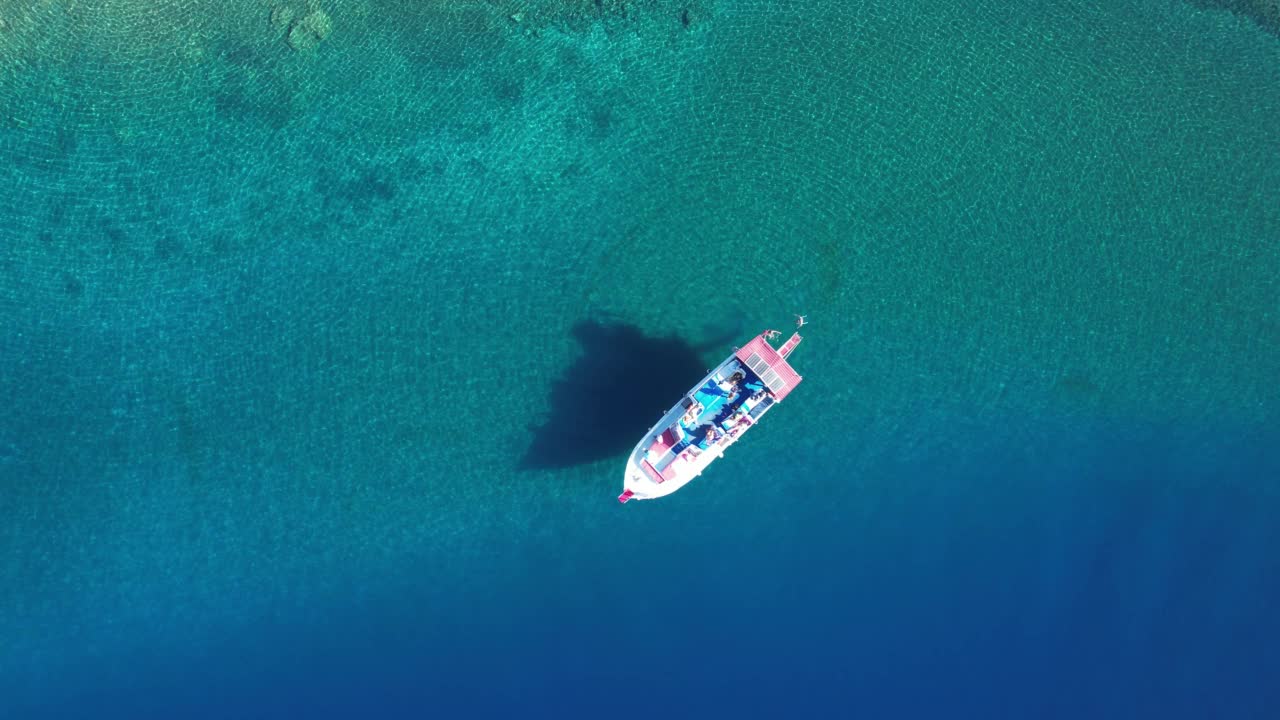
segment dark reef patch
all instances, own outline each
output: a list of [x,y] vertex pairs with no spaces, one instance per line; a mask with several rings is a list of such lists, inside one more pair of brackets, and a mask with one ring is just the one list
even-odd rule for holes
[[165,235],[155,240],[153,250],[153,257],[157,260],[163,262],[169,261],[178,257],[183,253],[183,248],[182,244],[178,239],[169,235]]
[[1055,392],[1065,400],[1076,403],[1088,403],[1100,400],[1102,389],[1094,382],[1090,376],[1081,372],[1068,372],[1059,377],[1055,384]]
[[1267,32],[1280,38],[1280,0],[1189,0],[1193,5],[1205,9],[1216,9],[1229,11],[1252,20]]
[[350,207],[360,211],[364,211],[375,205],[392,200],[398,191],[388,168],[372,167],[362,170],[353,176],[349,175],[341,176],[327,168],[322,169],[314,181],[313,188],[323,197],[326,209]]
[[63,290],[66,295],[71,298],[78,298],[83,294],[84,288],[83,282],[69,272],[63,271],[62,275],[63,285]]
[[222,61],[212,96],[215,113],[223,120],[256,124],[270,130],[280,130],[291,120],[294,109],[294,93],[280,76],[278,64],[258,49],[244,44],[229,44],[221,49],[219,56]]
[[608,135],[611,129],[613,121],[613,113],[612,108],[605,106],[597,106],[590,111],[590,122],[592,129],[593,135],[598,138],[602,138]]
[[506,105],[516,105],[522,100],[524,93],[524,85],[523,80],[507,77],[493,79],[493,87],[495,96]]

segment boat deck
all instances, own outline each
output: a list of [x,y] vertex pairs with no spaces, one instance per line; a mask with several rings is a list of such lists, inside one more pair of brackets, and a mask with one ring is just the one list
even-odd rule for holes
[[[652,481],[660,483],[691,473],[696,474],[732,444],[773,402],[772,395],[758,376],[740,362],[733,361],[720,368],[699,388],[684,398],[678,407],[685,410],[685,414],[657,432],[640,462],[642,468]],[[730,389],[726,382],[735,372],[744,375],[739,387]],[[713,441],[708,441],[708,434],[713,427],[719,436]],[[689,408],[697,408],[691,415]]]
[[777,351],[767,341],[779,333],[767,330],[728,357],[664,415],[636,446],[629,458],[619,501],[624,503],[631,499],[650,499],[671,494],[698,476],[759,420],[761,416],[793,390],[802,379],[787,362],[786,358],[802,338],[797,332]]

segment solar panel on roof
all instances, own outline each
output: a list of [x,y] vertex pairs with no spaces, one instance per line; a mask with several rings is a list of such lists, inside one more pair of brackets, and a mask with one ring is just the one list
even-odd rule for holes
[[756,373],[771,391],[776,393],[788,386],[787,381],[783,378],[757,353],[753,352],[746,361],[749,368]]

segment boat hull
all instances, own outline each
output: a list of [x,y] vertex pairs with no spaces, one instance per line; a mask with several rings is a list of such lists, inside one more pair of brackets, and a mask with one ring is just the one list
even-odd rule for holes
[[636,445],[627,460],[619,502],[646,500],[667,496],[681,489],[698,476],[744,433],[770,408],[788,394],[801,379],[784,359],[801,340],[798,333],[778,352],[766,340],[772,334],[767,330],[716,366],[655,423]]
[[656,480],[653,473],[654,465],[644,466],[650,460],[646,456],[654,441],[663,431],[676,423],[685,413],[685,399],[734,362],[732,355],[710,372],[654,425],[637,444],[629,456],[624,476],[623,491],[620,501],[653,499],[674,493],[700,475],[705,466],[701,468],[688,467],[671,477]]

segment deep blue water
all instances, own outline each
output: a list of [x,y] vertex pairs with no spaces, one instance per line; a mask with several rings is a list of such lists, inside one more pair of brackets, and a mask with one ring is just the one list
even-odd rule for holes
[[1277,701],[1274,599],[1280,591],[1273,501],[1261,503],[1246,479],[1276,475],[1275,455],[1227,441],[1232,457],[1214,460],[1155,438],[1119,444],[1101,435],[1013,462],[1006,457],[975,458],[960,472],[938,461],[884,466],[883,487],[859,493],[837,482],[782,508],[744,496],[672,514],[657,506],[616,518],[607,533],[570,529],[542,543],[495,537],[492,564],[503,576],[438,587],[431,557],[410,558],[360,601],[350,589],[312,609],[313,617],[256,618],[219,637],[201,637],[187,647],[134,651],[127,666],[76,667],[59,679],[84,695],[57,703],[71,715],[224,717],[228,712],[252,717],[373,715],[389,717],[527,713],[640,716],[658,713],[933,715],[945,708],[962,715],[1061,717],[1097,716],[1266,717]]
[[[0,3],[0,657],[0,718],[581,716],[1274,718],[1280,714],[1280,232],[1280,32],[1263,4],[1034,2],[1019,10],[976,3],[458,2],[233,3],[215,8],[123,1],[96,4]],[[796,311],[813,321],[792,361],[807,380],[703,478],[663,501],[616,504],[625,455],[641,432],[712,364],[765,327],[785,329]]]

